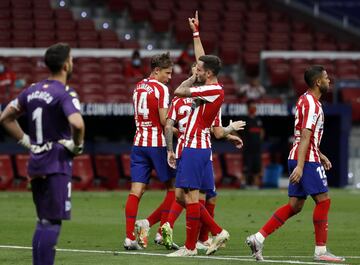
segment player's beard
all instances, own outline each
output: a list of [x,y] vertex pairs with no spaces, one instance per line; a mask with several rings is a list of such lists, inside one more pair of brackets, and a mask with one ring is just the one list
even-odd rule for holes
[[67,75],[66,76],[68,82],[70,79],[71,79],[73,71],[72,72],[72,67],[71,70],[70,68],[68,72],[67,70]]
[[320,91],[322,95],[324,95],[328,92],[329,88],[329,86],[327,85],[322,85],[318,88],[320,88]]

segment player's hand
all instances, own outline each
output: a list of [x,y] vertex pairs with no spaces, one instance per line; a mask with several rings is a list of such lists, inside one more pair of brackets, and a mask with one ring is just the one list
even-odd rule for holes
[[243,130],[244,130],[245,125],[246,127],[246,122],[241,120],[233,122],[231,121],[233,120],[230,120],[229,125],[230,126],[232,127],[234,131]]
[[171,168],[176,169],[176,157],[174,152],[172,151],[168,151],[167,154],[167,159],[168,163]]
[[63,139],[58,141],[58,143],[59,143],[65,147],[68,150],[75,155],[78,155],[82,153],[83,151],[83,145],[75,145],[74,141],[72,139],[70,140]]
[[299,183],[303,173],[303,169],[297,166],[296,166],[291,174],[289,178],[290,183],[294,184]]
[[196,32],[200,31],[199,30],[199,26],[198,11],[195,12],[195,17],[193,18],[188,18],[189,24],[190,27],[193,33]]
[[241,149],[243,147],[243,143],[242,139],[238,136],[230,134],[228,135],[227,135],[226,139],[231,142],[231,143],[235,145],[236,148]]
[[321,164],[322,164],[325,170],[330,170],[332,167],[332,165],[330,161],[325,155],[321,154],[320,157]]

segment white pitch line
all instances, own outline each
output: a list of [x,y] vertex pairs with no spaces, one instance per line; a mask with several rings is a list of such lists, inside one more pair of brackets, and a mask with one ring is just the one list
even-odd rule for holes
[[[264,257],[271,258],[313,258],[313,256],[289,256],[273,255],[271,256],[263,255]],[[352,259],[360,259],[360,256],[343,256],[341,257]],[[237,256],[227,256],[225,257],[241,258],[245,258],[250,256],[241,256],[235,255]]]
[[[151,256],[161,256],[166,257],[167,254],[157,253],[140,252],[134,251],[121,251],[99,250],[95,250],[73,249],[65,249],[57,248],[56,250],[60,252],[66,252],[87,253],[110,254],[138,255]],[[252,262],[256,261],[252,258],[249,258],[244,256],[244,258],[239,258],[243,256],[192,256],[187,258],[199,259],[222,260],[226,260],[243,261]],[[265,260],[261,263],[270,263],[293,264],[316,265],[325,265],[321,262],[308,262],[292,260]],[[0,249],[22,249],[31,250],[33,247],[4,245],[0,245]],[[326,263],[326,265],[349,265],[344,263]],[[289,256],[285,256],[283,257],[289,258]],[[282,256],[277,256],[280,257]]]

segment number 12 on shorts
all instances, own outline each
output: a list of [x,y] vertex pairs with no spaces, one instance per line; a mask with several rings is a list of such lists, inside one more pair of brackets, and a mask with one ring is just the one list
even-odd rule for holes
[[324,186],[327,186],[327,178],[324,167],[323,166],[319,166],[319,168],[318,166],[316,170],[319,174],[319,175],[323,182]]

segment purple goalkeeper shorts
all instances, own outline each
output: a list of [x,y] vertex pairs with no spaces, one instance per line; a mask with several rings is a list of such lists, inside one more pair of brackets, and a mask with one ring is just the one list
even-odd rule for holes
[[[308,162],[306,161],[304,165],[302,178],[301,178],[299,183],[295,184],[289,183],[288,190],[288,197],[306,197],[309,195],[314,195],[322,193],[328,192],[327,179],[324,168],[320,163],[316,162]],[[297,160],[288,160],[289,175],[291,174],[297,164]]]
[[211,149],[201,149],[189,148],[185,147],[182,153],[179,164],[177,169],[176,180],[176,187],[186,189],[194,189],[201,190],[206,192],[214,190],[214,177],[212,164],[211,157]]
[[167,154],[166,147],[145,147],[133,146],[131,154],[131,178],[132,182],[138,182],[142,183],[149,184],[151,170],[155,169],[158,179],[162,182],[166,182],[170,180],[175,177],[175,170],[169,167],[167,160]]
[[46,178],[36,178],[32,179],[31,183],[33,198],[36,207],[37,215],[39,219],[58,220],[69,220],[71,212],[71,176],[64,174],[51,174],[46,176]]

